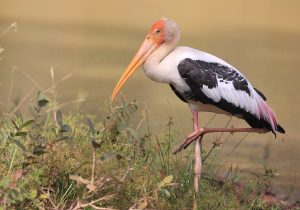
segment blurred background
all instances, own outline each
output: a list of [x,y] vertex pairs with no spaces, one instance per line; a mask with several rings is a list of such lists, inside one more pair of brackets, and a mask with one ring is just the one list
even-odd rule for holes
[[[48,1],[32,0],[28,1],[0,0],[0,93],[0,110],[4,111],[10,108],[11,100],[22,99],[26,94],[35,95],[38,88],[46,89],[52,86],[50,69],[54,70],[54,81],[65,80],[57,85],[58,101],[67,105],[62,108],[68,111],[76,108],[73,103],[67,103],[82,98],[86,99],[78,105],[81,112],[101,116],[102,107],[110,103],[109,97],[114,86],[133,55],[138,48],[152,23],[163,16],[176,20],[182,32],[180,44],[206,51],[224,59],[243,72],[256,88],[262,91],[267,97],[269,105],[274,109],[281,124],[286,129],[287,135],[278,135],[276,140],[272,134],[260,135],[250,134],[241,143],[237,149],[233,149],[245,134],[230,136],[222,151],[224,165],[238,165],[240,169],[254,171],[263,169],[263,159],[267,160],[267,166],[276,168],[281,175],[273,180],[274,191],[286,194],[292,185],[296,187],[293,196],[299,196],[300,186],[300,166],[299,162],[300,146],[300,126],[299,122],[300,110],[299,84],[300,70],[300,1],[294,0],[279,1],[270,0],[262,1],[258,0],[246,1],[231,0],[225,1],[182,1],[178,4],[173,1],[142,1],[136,0],[118,1],[114,0],[106,1],[93,0],[83,1]],[[178,100],[168,86],[150,81],[140,69],[127,83],[121,92],[127,100],[135,100],[147,104],[150,114],[151,131],[154,133],[164,127],[169,117],[173,117],[174,126],[178,134],[178,142],[174,142],[175,147],[192,128],[191,115],[187,105]],[[217,116],[209,126],[225,126],[228,120],[227,116]],[[205,113],[200,115],[200,124],[205,125],[213,114]],[[247,126],[242,120],[232,119],[230,126]],[[208,148],[216,136],[210,135],[205,138],[205,144]]]

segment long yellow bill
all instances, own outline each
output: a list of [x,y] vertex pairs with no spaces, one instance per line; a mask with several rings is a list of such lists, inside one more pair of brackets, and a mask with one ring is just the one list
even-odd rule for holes
[[144,41],[136,54],[125,71],[122,75],[115,87],[112,93],[111,97],[112,101],[113,101],[123,85],[124,85],[125,81],[136,71],[141,64],[143,64],[146,59],[151,55],[154,50],[158,48],[158,44],[149,36],[147,36],[147,37]]

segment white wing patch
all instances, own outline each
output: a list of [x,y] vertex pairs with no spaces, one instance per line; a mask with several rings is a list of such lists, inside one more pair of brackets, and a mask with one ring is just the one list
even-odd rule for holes
[[207,97],[211,99],[215,102],[219,102],[222,98],[223,99],[237,107],[238,107],[254,115],[260,119],[260,116],[257,104],[256,94],[251,86],[248,86],[250,91],[250,95],[244,91],[240,90],[236,90],[233,85],[232,82],[227,82],[227,84],[224,82],[220,82],[219,78],[218,81],[218,86],[214,88],[208,88],[208,86],[204,85],[203,86],[201,90]]

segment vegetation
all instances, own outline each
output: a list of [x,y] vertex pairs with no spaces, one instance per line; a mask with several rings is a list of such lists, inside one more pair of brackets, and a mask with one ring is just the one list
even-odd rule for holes
[[98,119],[93,116],[85,116],[81,114],[63,114],[58,110],[54,110],[55,104],[39,91],[37,98],[29,107],[31,114],[27,116],[19,112],[1,114],[0,153],[0,209],[146,209],[191,209],[195,200],[199,209],[283,209],[283,203],[277,203],[272,206],[260,199],[260,194],[272,175],[269,171],[249,181],[240,191],[236,190],[239,176],[237,169],[229,169],[227,177],[221,180],[216,178],[216,174],[219,168],[218,161],[214,156],[214,152],[204,153],[209,155],[204,164],[204,173],[201,182],[199,195],[195,197],[193,189],[193,162],[191,158],[191,150],[184,151],[177,155],[172,155],[174,138],[172,128],[173,124],[171,118],[162,133],[158,134],[149,133],[147,111],[140,109],[135,102],[121,102],[121,105],[108,108],[105,116]]
[[[121,101],[115,106],[108,107],[102,116],[87,116],[78,112],[62,113],[56,99],[54,73],[51,68],[53,86],[46,90],[38,92],[36,97],[28,105],[24,103],[33,90],[26,95],[13,106],[7,105],[9,111],[0,111],[0,209],[192,209],[196,202],[199,209],[280,209],[287,208],[286,204],[282,202],[269,203],[262,199],[262,195],[275,171],[267,168],[260,174],[251,179],[245,184],[241,184],[239,179],[240,175],[237,168],[229,168],[226,177],[217,177],[220,169],[219,160],[215,149],[222,143],[217,140],[209,151],[203,151],[204,159],[204,172],[200,184],[200,194],[196,196],[193,190],[193,161],[191,156],[192,150],[189,149],[176,155],[172,155],[174,143],[177,138],[173,129],[173,123],[171,118],[160,133],[151,133],[148,124],[148,112],[140,105],[134,102]],[[30,76],[25,74],[36,86],[40,87]],[[16,28],[15,23],[7,29]],[[9,99],[13,98],[9,89]],[[27,106],[26,110],[20,109]],[[60,82],[69,76],[65,76]],[[12,104],[11,100],[7,102]]]

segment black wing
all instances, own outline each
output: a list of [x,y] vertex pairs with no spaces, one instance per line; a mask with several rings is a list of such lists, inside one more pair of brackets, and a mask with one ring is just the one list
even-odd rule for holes
[[[251,127],[260,128],[264,127],[272,130],[268,122],[264,120],[261,120],[257,113],[257,103],[254,97],[261,97],[257,95],[253,97],[252,92],[256,92],[255,91],[245,78],[236,70],[228,66],[223,65],[219,63],[208,62],[200,60],[194,60],[187,58],[179,63],[178,68],[179,73],[189,86],[195,98],[202,103],[213,105],[233,115],[241,116]],[[258,92],[259,95],[263,96],[263,93]]]

